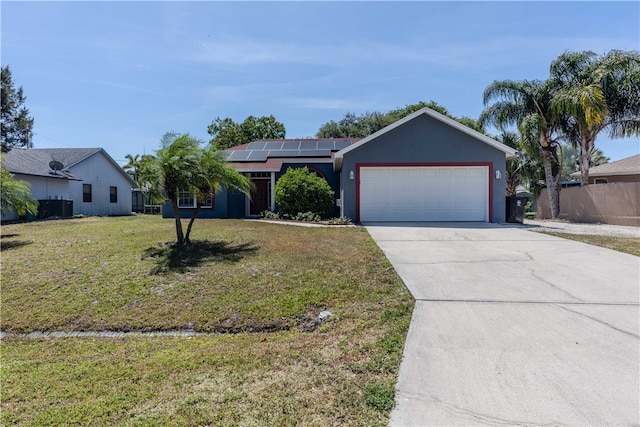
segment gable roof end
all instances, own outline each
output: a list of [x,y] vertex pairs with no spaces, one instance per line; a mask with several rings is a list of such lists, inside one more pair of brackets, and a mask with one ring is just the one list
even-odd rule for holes
[[[74,175],[69,169],[74,166],[91,157],[98,153],[103,153],[109,162],[131,183],[132,187],[137,187],[137,184],[111,156],[102,148],[77,148],[45,149],[30,148],[30,149],[15,148],[6,153],[6,162],[7,168],[11,173],[18,174],[70,179],[75,180],[84,180]],[[57,174],[51,174],[49,164],[53,159],[63,164],[63,169]]]
[[374,133],[356,143],[337,152],[334,161],[334,168],[341,171],[343,156],[347,153],[403,125],[408,122],[413,120],[422,115],[427,115],[464,133],[480,141],[505,153],[507,159],[518,156],[516,150],[501,143],[454,120],[427,107],[425,107],[397,121]]

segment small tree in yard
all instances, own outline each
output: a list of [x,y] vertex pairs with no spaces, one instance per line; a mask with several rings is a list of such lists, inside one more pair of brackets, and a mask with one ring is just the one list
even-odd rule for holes
[[[201,142],[187,134],[182,135],[171,132],[164,134],[161,143],[162,147],[157,153],[157,157],[149,157],[141,164],[139,173],[140,187],[151,196],[160,197],[160,189],[164,190],[166,197],[172,204],[175,220],[177,245],[190,244],[190,233],[201,206],[205,203],[207,196],[212,195],[223,186],[232,190],[237,190],[249,195],[251,188],[251,184],[248,178],[238,172],[226,163],[222,155],[211,148],[206,149],[202,147]],[[196,207],[193,212],[185,235],[183,231],[178,202],[179,191],[188,191],[196,198]]]
[[297,169],[289,168],[287,171],[277,182],[275,188],[275,202],[277,203],[279,211],[284,214],[293,215],[300,213],[312,212],[317,215],[324,216],[330,215],[332,211],[334,203],[334,193],[325,179],[312,172],[306,167]]

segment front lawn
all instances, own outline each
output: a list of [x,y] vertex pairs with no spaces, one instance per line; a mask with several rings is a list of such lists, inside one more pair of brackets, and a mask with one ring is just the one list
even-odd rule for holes
[[[414,302],[387,260],[363,228],[309,228],[231,220],[197,220],[193,233],[194,245],[186,251],[177,251],[169,244],[173,237],[173,221],[145,215],[119,218],[89,218],[2,226],[2,331],[9,333],[1,342],[2,425],[386,425],[393,400],[393,389]],[[33,331],[72,331],[146,331],[191,330],[209,333],[198,337],[154,337],[133,335],[117,338],[57,338],[25,339],[21,334]],[[334,315],[320,325],[316,317],[321,310],[330,310]]]

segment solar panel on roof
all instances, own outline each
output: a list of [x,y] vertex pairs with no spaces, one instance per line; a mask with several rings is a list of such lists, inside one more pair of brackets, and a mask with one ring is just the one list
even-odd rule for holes
[[269,142],[265,142],[265,145],[264,150],[281,150],[282,148],[283,142],[277,141],[267,141]]
[[272,150],[274,151],[269,151],[269,157],[299,157],[300,153],[300,150]]
[[351,145],[350,141],[346,140],[337,140],[335,141],[334,142],[334,147],[336,150],[340,150],[347,147]]
[[317,148],[320,149],[327,149],[331,150],[333,149],[334,143],[333,141],[318,141]]
[[317,141],[302,141],[300,144],[300,149],[303,150],[313,150],[317,149]]
[[231,161],[246,161],[250,153],[249,151],[245,151],[237,150],[238,151],[233,151],[230,158],[228,159]]
[[299,150],[300,148],[300,142],[298,141],[288,141],[283,143],[282,150]]
[[262,142],[256,141],[258,142],[251,142],[247,148],[249,150],[262,150],[265,148],[266,142]]
[[249,151],[249,154],[247,158],[248,161],[266,161],[268,157],[269,152],[268,151],[260,150],[251,150],[253,151]]

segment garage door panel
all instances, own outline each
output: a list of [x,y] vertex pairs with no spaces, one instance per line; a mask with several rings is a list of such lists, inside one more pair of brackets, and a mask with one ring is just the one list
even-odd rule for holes
[[361,167],[359,171],[360,187],[359,209],[361,221],[488,221],[488,166],[390,166],[388,167]]

